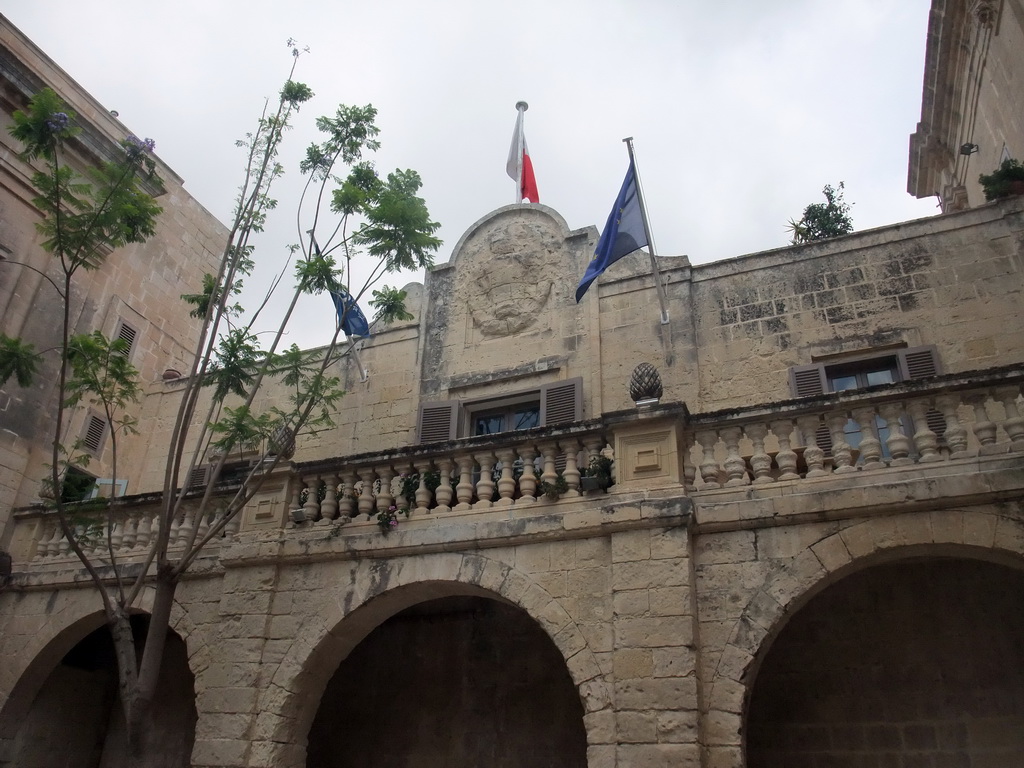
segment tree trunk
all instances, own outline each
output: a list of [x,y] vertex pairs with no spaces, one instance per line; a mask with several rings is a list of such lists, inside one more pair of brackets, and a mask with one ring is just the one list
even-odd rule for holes
[[145,643],[141,651],[141,660],[130,691],[121,685],[122,702],[124,706],[130,759],[129,764],[135,768],[146,768],[156,756],[149,754],[149,745],[152,740],[146,737],[152,725],[150,717],[162,666],[166,636],[169,630],[170,618],[177,582],[169,567],[160,567],[156,577],[154,602]]

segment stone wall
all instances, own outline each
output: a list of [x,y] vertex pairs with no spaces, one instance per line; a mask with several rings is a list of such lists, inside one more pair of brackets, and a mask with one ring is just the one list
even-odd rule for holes
[[827,588],[796,613],[773,643],[755,679],[748,718],[747,767],[758,768],[793,765],[885,766],[893,763],[980,768],[1011,765],[1024,753],[1024,618],[1018,608],[1024,593],[1024,572],[978,561],[912,559],[869,569],[846,578]]

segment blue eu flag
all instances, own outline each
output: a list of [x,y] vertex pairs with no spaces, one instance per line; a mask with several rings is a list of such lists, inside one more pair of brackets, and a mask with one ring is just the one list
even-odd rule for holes
[[370,334],[367,320],[355,301],[347,291],[341,288],[329,291],[336,308],[339,322],[343,331],[349,336],[369,336]]
[[576,298],[577,304],[589,287],[612,263],[637,250],[648,245],[636,182],[635,168],[631,160],[625,179],[598,243],[594,256],[576,290]]

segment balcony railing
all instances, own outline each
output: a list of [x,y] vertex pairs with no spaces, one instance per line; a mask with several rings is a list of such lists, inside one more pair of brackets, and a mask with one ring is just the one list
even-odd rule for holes
[[[738,409],[690,415],[681,404],[626,411],[571,425],[480,437],[291,465],[275,491],[278,514],[262,524],[263,528],[335,526],[340,534],[372,531],[378,514],[406,510],[415,518],[430,513],[440,525],[449,513],[460,515],[511,508],[525,511],[533,505],[547,512],[589,494],[582,475],[594,456],[614,457],[615,494],[657,489],[699,495],[720,489],[783,483],[806,483],[822,477],[846,478],[853,487],[874,483],[872,473],[879,469],[937,465],[981,456],[1024,452],[1024,419],[1021,415],[1024,365],[970,374],[959,374]],[[16,528],[12,548],[19,562],[58,563],[74,557],[51,512],[30,508],[15,511]],[[159,500],[151,495],[120,499],[110,544],[118,560],[140,559],[154,535]],[[669,455],[658,478],[648,481],[636,447],[646,432],[662,435],[656,452]],[[215,518],[200,518],[188,505],[171,529],[172,546],[183,546],[197,525],[203,532]],[[236,518],[208,552],[213,554],[236,534],[242,519]],[[104,535],[88,547],[101,562],[110,556]]]

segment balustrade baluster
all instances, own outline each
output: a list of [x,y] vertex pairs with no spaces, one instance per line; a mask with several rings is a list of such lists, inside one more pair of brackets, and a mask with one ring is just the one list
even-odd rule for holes
[[732,487],[750,484],[750,477],[746,470],[746,463],[740,454],[739,441],[742,435],[742,430],[738,427],[728,427],[719,431],[727,448],[727,456],[723,464],[728,479],[724,482],[726,487]]
[[900,403],[889,403],[881,406],[879,410],[890,433],[886,441],[890,456],[889,466],[897,467],[910,465],[914,463],[913,459],[909,457],[911,444],[910,440],[903,431],[903,427],[901,423],[902,407]]
[[522,475],[519,479],[520,498],[515,502],[520,505],[534,503],[536,500],[537,480],[534,463],[538,453],[535,447],[530,445],[519,448],[519,456],[523,465]]
[[907,411],[913,422],[915,429],[913,436],[913,443],[918,456],[918,463],[929,463],[944,460],[938,449],[938,437],[930,428],[927,421],[927,413],[930,404],[925,400],[915,399],[908,404]]
[[804,446],[804,459],[807,466],[806,478],[812,478],[826,476],[830,473],[824,469],[824,450],[817,444],[817,431],[821,423],[818,415],[808,415],[797,418],[801,440]]
[[494,457],[489,451],[474,455],[479,466],[479,476],[476,487],[477,499],[473,509],[485,509],[492,506],[494,487],[492,472],[494,464]]
[[195,509],[185,509],[182,514],[182,520],[177,530],[177,535],[174,539],[175,544],[181,546],[185,546],[193,530],[193,518],[196,513]]
[[137,529],[136,543],[134,548],[144,550],[148,547],[153,531],[153,522],[150,514],[143,511],[140,515],[140,520]]
[[846,412],[836,412],[827,413],[825,418],[832,442],[833,472],[842,474],[857,471],[852,461],[852,450],[845,438],[845,429],[848,419]]
[[359,470],[359,475],[361,483],[358,500],[358,509],[360,516],[364,516],[363,520],[369,520],[374,513],[375,506],[374,491],[373,486],[376,478],[375,473],[372,468],[367,467]]
[[516,483],[514,477],[515,450],[508,448],[504,448],[496,451],[497,458],[500,463],[500,477],[497,484],[499,498],[494,506],[508,506],[512,504]]
[[794,430],[793,421],[788,420],[778,420],[771,422],[770,427],[779,444],[779,451],[776,456],[776,463],[780,471],[779,480],[795,480],[801,478],[797,472],[798,455],[792,449],[791,438]]
[[986,403],[988,399],[988,393],[971,393],[963,399],[974,409],[976,420],[973,426],[973,431],[980,444],[980,453],[984,455],[991,452],[988,446],[992,446],[996,443],[997,429],[996,424],[990,420],[986,407]]
[[357,478],[355,471],[350,469],[344,469],[340,476],[341,488],[338,501],[339,511],[339,520],[342,522],[349,522],[355,513],[355,489]]
[[995,389],[995,399],[1002,403],[1006,417],[1002,425],[1011,442],[1010,450],[1015,451],[1024,450],[1024,422],[1017,405],[1017,401],[1020,391],[1020,385],[1013,385]]
[[321,476],[325,483],[325,497],[320,506],[322,519],[329,522],[334,520],[338,517],[339,509],[339,505],[337,495],[337,488],[341,479],[334,473]]
[[428,461],[418,461],[414,465],[419,476],[418,483],[415,493],[415,512],[422,514],[429,513],[432,500],[432,493],[427,484],[427,475],[431,470],[432,464]]
[[179,533],[181,525],[181,521],[176,516],[171,523],[169,535],[167,543],[168,548],[173,547],[178,543],[179,537]]
[[48,528],[49,535],[42,545],[42,556],[49,558],[55,556],[58,550],[60,538],[64,535],[60,525],[56,520],[52,524],[52,531]]
[[885,467],[882,457],[882,447],[878,435],[876,417],[876,409],[872,406],[853,409],[852,414],[854,420],[859,426],[861,437],[859,447],[861,467],[864,472]]
[[699,467],[704,488],[720,488],[720,467],[715,455],[715,447],[718,441],[718,434],[714,431],[703,431],[696,434],[696,438],[703,451],[703,457]]
[[126,518],[119,518],[114,524],[110,534],[110,549],[116,553],[120,552],[123,540],[124,528],[126,522]]
[[389,464],[378,468],[378,475],[380,483],[380,489],[377,495],[376,502],[376,506],[377,512],[387,512],[394,503],[394,497],[392,491],[392,484],[395,474],[393,469]]
[[447,458],[443,458],[437,462],[440,474],[440,483],[435,493],[435,497],[437,504],[437,508],[439,512],[446,512],[451,511],[451,502],[453,498],[453,491],[451,483],[451,473],[454,467],[453,461]]
[[543,467],[540,479],[541,483],[539,489],[546,485],[555,485],[557,482],[556,457],[557,453],[557,444],[549,443],[539,446],[543,460]]
[[319,497],[320,485],[320,477],[317,475],[311,475],[302,479],[306,487],[306,499],[303,508],[306,520],[312,522],[320,519],[320,501]]
[[936,409],[943,415],[946,425],[943,437],[950,451],[950,459],[964,458],[970,455],[968,446],[967,431],[961,422],[959,416],[959,409],[960,401],[958,397],[953,395],[944,395],[937,398],[935,402]]
[[562,495],[568,498],[580,496],[580,482],[581,474],[578,467],[578,461],[577,457],[580,449],[580,444],[578,440],[572,439],[568,439],[561,442],[560,446],[565,453],[566,461],[566,465],[562,475],[568,488]]
[[455,463],[458,473],[458,482],[455,489],[457,503],[452,509],[459,511],[466,511],[472,509],[472,503],[474,491],[473,474],[475,463],[473,456],[469,454],[460,454],[455,459]]
[[774,482],[771,474],[772,461],[765,448],[765,441],[768,431],[767,423],[753,423],[745,426],[745,434],[751,441],[753,445],[753,451],[750,462],[754,476],[752,484],[762,484]]

